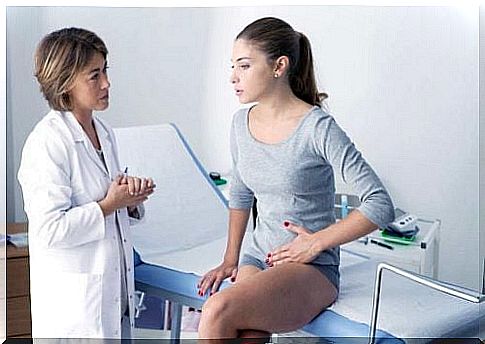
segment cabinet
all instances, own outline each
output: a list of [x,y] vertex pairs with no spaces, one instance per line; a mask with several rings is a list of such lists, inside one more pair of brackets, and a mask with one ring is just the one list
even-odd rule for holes
[[[7,337],[31,337],[30,291],[29,274],[29,260],[28,247],[18,248],[9,244],[6,248],[6,325]],[[7,225],[7,234],[13,234],[27,231],[27,223],[13,223]]]
[[[436,220],[432,221],[420,219],[417,224],[420,229],[414,241],[406,245],[385,241],[381,235],[379,230],[374,231],[366,237],[360,239],[341,246],[344,249],[386,262],[392,265],[433,278],[437,279],[439,262],[438,258],[439,250],[439,237],[440,221]],[[371,242],[371,240],[385,244],[385,247]]]

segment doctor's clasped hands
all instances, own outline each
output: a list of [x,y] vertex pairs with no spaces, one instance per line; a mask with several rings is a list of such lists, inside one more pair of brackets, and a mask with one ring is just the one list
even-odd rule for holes
[[147,197],[154,192],[155,184],[151,178],[142,178],[131,176],[119,175],[112,182],[109,187],[105,198],[98,202],[105,216],[110,214],[119,209],[127,207],[130,212],[149,198]]

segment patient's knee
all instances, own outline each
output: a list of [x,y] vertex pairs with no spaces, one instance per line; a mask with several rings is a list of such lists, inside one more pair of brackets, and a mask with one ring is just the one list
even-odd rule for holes
[[222,322],[226,321],[231,312],[230,311],[231,304],[227,295],[216,293],[207,300],[202,307],[202,312],[201,323],[210,323],[212,326],[218,324],[222,324]]
[[236,329],[232,326],[234,323],[230,314],[232,314],[230,301],[227,295],[217,293],[210,297],[204,304],[202,308],[202,312],[199,327],[199,334],[202,338],[207,337],[207,338],[234,337],[237,335]]
[[216,293],[208,299],[204,304],[202,308],[202,318],[211,319],[211,321],[217,321],[224,317],[227,314],[230,307],[230,303],[227,296],[219,293]]

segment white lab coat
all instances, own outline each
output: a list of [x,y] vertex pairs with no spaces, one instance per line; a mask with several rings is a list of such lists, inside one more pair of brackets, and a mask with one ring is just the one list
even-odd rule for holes
[[129,221],[126,209],[121,209],[105,218],[97,202],[105,197],[110,183],[120,172],[115,138],[111,129],[97,117],[93,116],[95,126],[102,148],[109,173],[105,169],[91,142],[72,113],[52,110],[37,124],[25,143],[18,178],[22,188],[25,208],[29,222],[28,228],[30,259],[32,334],[33,338],[119,338],[121,334],[120,285],[120,262],[116,220],[119,221],[126,265],[131,328],[134,322],[133,248],[129,233]]

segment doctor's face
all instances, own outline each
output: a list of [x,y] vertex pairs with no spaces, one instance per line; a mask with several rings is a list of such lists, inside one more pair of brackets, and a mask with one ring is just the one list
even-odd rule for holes
[[247,103],[259,101],[270,93],[274,86],[274,72],[265,54],[256,47],[246,40],[242,39],[237,39],[234,44],[232,57],[233,69],[230,80],[233,85],[236,94],[239,98],[240,103]]
[[91,116],[93,110],[99,111],[104,110],[109,106],[109,89],[110,85],[107,74],[107,63],[102,54],[96,53],[83,71],[80,72],[75,79],[73,87],[69,93],[71,100],[74,113],[81,116]]

